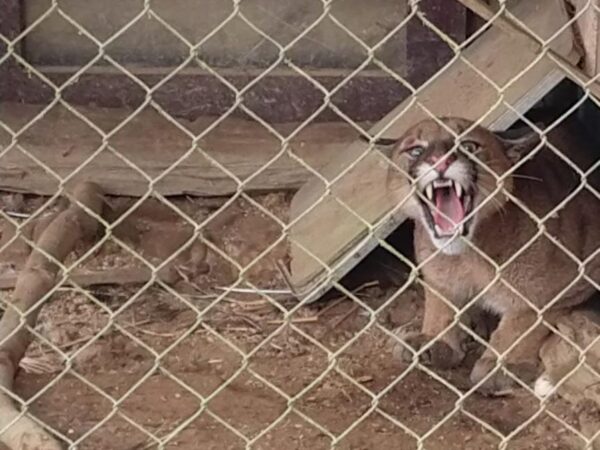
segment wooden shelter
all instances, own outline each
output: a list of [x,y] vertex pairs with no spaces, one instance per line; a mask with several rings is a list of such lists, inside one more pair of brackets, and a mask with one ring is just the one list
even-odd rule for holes
[[[575,16],[567,10],[570,5],[562,0],[532,0],[507,2],[506,8],[497,12],[479,0],[460,0],[464,4],[492,24],[471,37],[471,41],[456,47],[456,56],[445,68],[369,130],[371,136],[396,138],[408,127],[427,116],[455,115],[481,121],[482,125],[498,130],[507,129],[565,78],[572,78],[582,85],[596,72],[597,32],[597,12],[589,1],[574,6]],[[292,277],[299,296],[308,301],[317,299],[352,268],[383,239],[405,219],[397,212],[396,195],[391,194],[385,184],[389,161],[384,153],[358,140],[339,154],[322,170],[322,177],[316,177],[304,185],[294,197],[291,214],[294,221],[291,231],[292,251]],[[585,72],[578,68],[585,55]],[[593,83],[589,88],[593,92],[598,89]]]

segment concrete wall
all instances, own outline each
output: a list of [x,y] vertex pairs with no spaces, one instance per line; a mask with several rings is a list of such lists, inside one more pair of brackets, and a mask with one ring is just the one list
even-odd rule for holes
[[[169,66],[182,61],[189,53],[188,48],[155,18],[145,14],[123,34],[107,47],[107,52],[121,63],[149,66]],[[266,67],[278,57],[277,48],[238,17],[234,17],[202,46],[200,53],[205,61],[217,67]],[[97,47],[55,11],[31,32],[26,40],[26,51],[29,60],[36,64],[53,65],[82,65],[98,52]],[[300,66],[319,68],[354,68],[365,59],[366,51],[329,18],[325,18],[288,52],[287,56]],[[240,4],[241,12],[274,40],[285,45],[316,21],[323,12],[323,3],[319,0],[243,0]],[[407,0],[337,0],[332,2],[331,14],[369,45],[374,45],[406,17]],[[227,19],[233,11],[233,0],[152,0],[152,9],[190,42],[198,42]],[[143,8],[143,0],[60,0],[59,7],[100,40],[106,40],[135,17]],[[394,35],[377,54],[381,59],[402,73],[406,57],[405,32],[401,31]],[[51,6],[51,0],[24,0],[25,21],[29,25]]]

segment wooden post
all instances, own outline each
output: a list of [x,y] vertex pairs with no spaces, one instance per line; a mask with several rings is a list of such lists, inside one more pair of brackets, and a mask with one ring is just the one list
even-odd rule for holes
[[[418,86],[430,78],[436,71],[450,60],[454,54],[453,50],[431,29],[416,16],[407,25],[407,47],[408,69],[408,79],[414,86]],[[428,0],[418,3],[418,10],[430,21],[452,40],[459,43],[465,39],[467,28],[466,15],[467,11],[464,6],[457,2],[450,2],[446,0]]]
[[[21,0],[0,0],[0,35],[10,40],[12,40],[17,37],[22,28],[21,15]],[[11,79],[15,72],[16,66],[14,59],[10,57],[0,65],[0,98],[1,100],[10,89],[11,83]],[[0,40],[0,59],[4,58],[7,52],[7,46]]]

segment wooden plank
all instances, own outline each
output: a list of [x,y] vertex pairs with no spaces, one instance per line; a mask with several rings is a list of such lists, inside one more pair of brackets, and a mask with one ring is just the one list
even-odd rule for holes
[[[59,187],[59,182],[52,172],[63,178],[74,174],[72,181],[86,179],[100,183],[110,195],[141,196],[149,190],[149,181],[130,165],[135,166],[153,179],[169,172],[153,186],[163,195],[177,195],[184,194],[206,196],[228,195],[236,191],[238,183],[197,150],[170,169],[194,144],[191,138],[152,109],[147,109],[135,116],[130,123],[109,138],[107,143],[125,160],[118,157],[108,148],[104,148],[88,162],[95,152],[102,147],[102,136],[66,109],[58,105],[18,137],[18,145],[12,141],[11,136],[0,129],[0,150],[10,148],[7,153],[0,156],[0,189],[46,195],[54,195]],[[281,150],[281,142],[258,122],[238,119],[226,119],[200,141],[200,147],[242,181],[256,175],[243,189],[247,192],[254,191],[296,189],[308,180],[312,173],[287,154],[268,164]],[[311,167],[318,171],[339,152],[343,151],[356,135],[355,129],[349,125],[339,122],[310,124],[291,140],[289,151],[301,158]],[[28,123],[42,109],[34,105],[0,104],[0,120],[16,131]],[[80,108],[79,111],[101,130],[108,132],[127,118],[131,111],[122,109]],[[205,117],[192,122],[180,119],[179,123],[196,136],[216,120]],[[294,123],[277,125],[277,129],[286,136],[299,125]],[[23,152],[20,147],[45,165],[47,169]]]
[[[330,91],[344,81],[343,85],[331,99],[334,104],[355,121],[378,121],[408,95],[409,91],[391,76],[371,66],[345,81],[353,70],[336,68],[316,69],[303,66],[305,73]],[[244,95],[244,105],[270,123],[303,121],[323,105],[324,95],[306,77],[284,66],[273,70]],[[191,120],[208,115],[219,115],[228,111],[235,102],[235,93],[210,73],[190,66],[179,71],[153,94],[153,99],[170,114]],[[128,76],[112,66],[97,65],[87,70],[62,92],[62,98],[74,105],[94,105],[104,107],[117,107],[136,108],[146,100],[146,91],[142,89]],[[439,40],[435,41],[425,33],[418,32],[412,32],[402,43],[411,48],[411,56],[406,58],[404,45],[393,47],[394,40],[376,55],[413,84],[419,84],[423,74],[436,69],[442,56],[448,57],[448,46]],[[25,69],[17,67],[5,85],[0,101],[43,104],[54,100],[55,92]],[[465,9],[456,11],[456,5],[446,5],[444,12],[441,5],[444,0],[424,1],[422,7],[438,15],[444,27],[459,39],[464,30],[461,22]],[[242,88],[265,71],[261,68],[235,67],[219,68],[218,73],[238,88]],[[130,64],[126,66],[135,77],[152,87],[165,78],[175,68],[140,67]],[[60,84],[73,76],[80,67],[46,66],[34,65],[53,82]],[[326,108],[314,119],[320,121],[336,121],[341,118],[332,109]],[[419,48],[425,48],[437,57],[424,57]],[[237,117],[246,117],[238,107],[232,114]],[[396,10],[403,11],[406,5],[395,5]],[[408,25],[416,28],[423,29],[423,25]]]
[[[524,38],[523,44],[528,46],[532,52],[540,52],[539,37],[529,29],[514,21],[506,18],[505,15],[496,16],[495,12],[486,5],[483,0],[457,0],[486,20],[494,20],[495,25],[502,29],[510,34]],[[589,75],[572,62],[577,56],[570,58],[566,58],[562,55],[551,48],[547,48],[547,54],[565,70],[565,75],[573,81],[581,86],[585,86],[589,93],[600,100],[600,84],[596,82],[592,83]],[[585,50],[581,48],[580,37],[576,31],[573,37],[574,52],[585,59]],[[498,1],[494,0],[494,4]]]
[[[232,2],[220,0],[185,0],[152,2],[151,12],[138,18],[133,26],[127,27],[127,22],[140,13],[140,5],[137,1],[104,0],[100,1],[58,1],[61,11],[76,20],[86,31],[100,39],[107,39],[126,26],[127,30],[105,47],[107,53],[124,65],[159,66],[177,66],[187,59],[191,49],[155,18],[154,13],[171,25],[183,39],[190,43],[203,42],[197,53],[201,59],[218,70],[235,65],[244,68],[269,68],[277,58],[280,50],[271,40],[287,45],[306,29],[311,31],[288,50],[285,56],[301,67],[326,68],[354,68],[360,65],[367,55],[363,47],[357,44],[348,33],[332,20],[319,20],[325,7],[321,1],[276,0],[245,1],[240,4],[240,13],[262,32],[257,32],[238,16],[228,21],[228,16],[233,13]],[[53,14],[36,27],[27,37],[28,56],[34,64],[70,64],[80,66],[86,63],[97,54],[98,49],[73,26],[66,26],[65,20],[58,14]],[[363,0],[334,1],[329,12],[366,43],[376,43],[388,35],[405,17],[410,4],[406,1],[379,0],[366,6]],[[406,64],[405,29],[390,36],[386,45],[377,52],[382,58],[400,65]],[[23,23],[30,25],[49,8],[49,0],[26,0]]]
[[[399,82],[371,66],[345,81],[351,70],[303,68],[308,75],[330,91],[344,81],[344,86],[332,97],[333,103],[355,121],[378,121],[408,95],[408,90]],[[245,94],[243,103],[262,118],[271,123],[303,121],[323,105],[324,94],[295,70],[277,67]],[[190,120],[206,115],[221,115],[234,104],[235,96],[231,89],[205,71],[190,66],[180,71],[152,95],[153,99],[170,114]],[[73,105],[136,108],[146,100],[146,91],[116,68],[98,65],[87,70],[62,92],[62,97]],[[376,55],[413,85],[418,85],[424,74],[436,69],[442,60],[448,57],[448,48],[444,42],[431,40],[427,35],[411,31],[410,35],[402,39],[402,45],[395,47],[393,39]],[[55,91],[24,68],[14,64],[0,66],[0,102],[11,102],[44,104],[54,100]],[[429,14],[436,15],[444,29],[459,40],[464,32],[462,24],[464,13],[456,4],[445,4],[444,0],[421,1],[421,8]],[[0,0],[0,33],[3,23],[11,22],[11,30],[17,33],[21,31],[20,0]],[[219,68],[218,72],[238,88],[245,86],[264,70],[245,67]],[[140,80],[150,86],[155,86],[174,68],[140,67],[130,64],[126,67]],[[73,76],[79,67],[42,66],[40,61],[32,61],[35,67],[54,82],[59,84]],[[326,108],[314,120],[335,121],[340,118],[332,109]],[[238,107],[232,113],[238,117],[246,117]],[[404,11],[406,5],[395,5],[395,10]],[[423,48],[432,53],[424,57]],[[411,55],[406,58],[405,52],[409,47]],[[407,29],[420,27],[409,23]],[[405,36],[403,30],[395,35]]]
[[[272,71],[244,94],[244,105],[269,123],[304,121],[323,104],[324,94],[303,76],[289,69]],[[152,99],[171,115],[191,120],[204,116],[217,116],[228,112],[235,102],[235,93],[217,78],[201,69],[183,69],[153,93]],[[352,78],[332,97],[333,102],[345,113],[357,121],[375,121],[381,118],[408,95],[408,90],[392,77],[379,70],[367,70]],[[93,105],[103,107],[136,109],[145,102],[147,93],[127,75],[115,68],[93,67],[82,74],[62,91],[62,98],[74,105]],[[10,81],[10,89],[6,89],[0,97],[0,101],[39,104],[46,104],[54,99],[55,91],[22,68],[14,73]],[[350,74],[348,70],[324,69],[306,71],[310,76],[327,89],[332,90]],[[174,68],[147,68],[129,67],[131,73],[145,84],[151,87],[163,80]],[[251,82],[264,70],[231,69],[219,69],[220,74],[239,89]],[[79,68],[73,67],[38,67],[36,68],[59,86],[73,76]],[[316,117],[320,121],[339,121],[340,117],[331,109],[327,108]],[[232,115],[239,118],[248,118],[240,108],[235,108]],[[370,101],[360,101],[367,96]]]
[[[292,201],[291,218],[296,221],[291,228],[292,280],[300,292],[309,293],[310,300],[315,298],[355,265],[364,253],[378,243],[369,230],[384,218],[383,226],[377,230],[381,238],[403,220],[400,214],[388,221],[386,217],[396,206],[402,192],[391,193],[386,189],[385,182],[388,164],[378,151],[370,151],[362,160],[336,181],[328,193],[322,180],[311,181],[298,192]],[[480,71],[497,85],[504,88],[504,100],[523,113],[565,76],[547,56],[539,56],[527,38],[492,27],[461,53],[477,71],[462,59],[455,60],[438,78],[419,93],[418,101],[436,115],[456,115],[471,119],[483,119],[483,124],[500,130],[509,126],[518,118],[505,106],[499,103],[500,95],[496,87],[478,73]],[[547,39],[564,26],[568,19],[562,0],[528,0],[510,4],[511,11],[540,36]],[[384,137],[397,137],[409,126],[427,116],[423,109],[408,99],[372,128],[371,133],[376,134],[385,129]],[[358,160],[367,148],[365,143],[356,142],[324,169],[325,178],[331,180]],[[551,47],[556,53],[574,61],[578,58],[574,51],[571,32],[568,27],[552,42]],[[351,208],[354,214],[340,204],[339,199]],[[324,266],[328,266],[333,271],[327,271]]]
[[600,37],[599,33],[600,7],[600,0],[568,0],[575,7],[575,13],[578,17],[576,24],[579,39],[584,51],[584,70],[586,74],[592,77],[599,73],[600,53]]

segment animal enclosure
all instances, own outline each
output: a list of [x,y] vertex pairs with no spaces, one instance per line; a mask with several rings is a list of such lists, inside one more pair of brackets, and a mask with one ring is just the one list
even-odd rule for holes
[[[311,449],[600,449],[600,408],[597,297],[551,322],[546,315],[564,292],[543,307],[519,293],[549,335],[539,351],[539,378],[523,381],[505,363],[507,356],[534,330],[532,326],[500,353],[494,370],[514,380],[513,388],[486,396],[469,376],[498,324],[498,317],[479,308],[480,292],[455,310],[452,324],[466,333],[464,361],[456,368],[435,368],[427,361],[428,346],[411,348],[410,339],[422,326],[426,293],[432,290],[413,248],[414,226],[405,206],[418,181],[400,170],[402,182],[389,183],[399,169],[390,144],[421,120],[460,116],[495,132],[534,131],[544,144],[532,152],[549,152],[574,173],[574,191],[541,216],[511,196],[507,186],[521,176],[521,163],[495,179],[492,191],[508,197],[535,225],[535,236],[553,241],[574,272],[572,283],[584,281],[597,291],[599,281],[589,269],[600,249],[580,258],[548,230],[578,192],[598,201],[598,151],[587,151],[593,161],[583,169],[570,158],[568,145],[548,143],[548,136],[569,120],[571,133],[597,149],[600,89],[598,85],[599,0],[231,0],[0,0],[0,449]],[[532,239],[504,263],[487,258],[499,282],[518,292],[502,278],[509,263],[534,244]],[[499,227],[499,239],[511,233]]]

